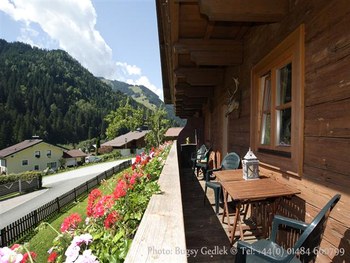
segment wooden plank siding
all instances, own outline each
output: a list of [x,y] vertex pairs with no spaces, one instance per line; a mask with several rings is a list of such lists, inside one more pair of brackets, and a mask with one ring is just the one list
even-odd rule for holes
[[[299,218],[309,222],[335,193],[343,194],[341,199],[331,214],[321,246],[326,249],[328,255],[319,255],[318,262],[328,262],[333,258],[333,262],[350,262],[350,207],[350,106],[350,6],[349,1],[343,0],[326,1],[322,0],[291,1],[291,8],[289,14],[279,23],[258,26],[252,29],[246,37],[244,43],[244,53],[243,64],[238,67],[233,67],[226,70],[224,86],[229,85],[229,77],[238,76],[240,83],[240,108],[238,113],[232,113],[228,118],[228,150],[236,151],[240,156],[244,156],[250,145],[250,107],[251,69],[257,63],[301,24],[305,24],[305,60],[304,121],[304,150],[303,175],[299,178],[280,173],[277,169],[261,167],[261,173],[271,176],[301,190],[299,197],[305,200],[305,211],[304,218]],[[213,108],[209,107],[205,109],[206,120],[212,120],[209,126],[211,136],[215,137],[215,149],[221,150],[222,130],[227,128],[221,126],[222,113],[219,109],[224,103],[226,91],[222,86],[212,99]],[[344,248],[347,254],[342,257],[334,254],[336,248]]]

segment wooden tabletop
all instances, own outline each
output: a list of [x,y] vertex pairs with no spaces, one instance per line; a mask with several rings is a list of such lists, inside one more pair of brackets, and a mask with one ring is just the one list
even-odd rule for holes
[[235,201],[239,201],[260,200],[275,197],[288,196],[300,193],[299,189],[295,189],[278,182],[276,180],[269,178],[262,179],[247,180],[235,181],[222,181],[221,184],[224,189],[231,197]]
[[244,180],[243,177],[243,170],[241,169],[237,169],[235,170],[222,170],[213,172],[213,173],[216,177],[217,181],[221,182],[230,181],[237,181]]

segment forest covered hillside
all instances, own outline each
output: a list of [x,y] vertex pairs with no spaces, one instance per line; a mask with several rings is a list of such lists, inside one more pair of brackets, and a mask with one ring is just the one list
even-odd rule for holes
[[[77,143],[84,140],[105,136],[106,124],[104,119],[107,114],[125,104],[128,96],[118,90],[114,90],[108,85],[92,74],[66,52],[61,50],[44,50],[19,42],[10,43],[0,39],[0,149],[7,147],[35,135],[39,136],[50,143],[59,144]],[[128,102],[135,108],[141,105],[131,98]]]
[[139,103],[143,105],[149,109],[153,110],[158,107],[164,107],[167,113],[168,119],[172,121],[172,126],[185,126],[186,121],[176,116],[174,110],[173,105],[167,105],[153,92],[146,87],[142,85],[131,85],[124,82],[119,81],[115,80],[109,80],[101,78],[102,81],[111,86],[113,90],[120,91],[125,94],[131,97]]

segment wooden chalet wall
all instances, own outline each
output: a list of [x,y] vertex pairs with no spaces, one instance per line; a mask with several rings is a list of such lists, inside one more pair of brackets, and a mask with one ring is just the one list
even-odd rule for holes
[[[222,106],[227,97],[225,87],[232,84],[232,77],[239,77],[240,85],[240,108],[238,112],[234,112],[228,116],[228,133],[227,150],[237,152],[241,157],[248,151],[250,137],[251,71],[253,66],[265,56],[287,36],[301,24],[305,24],[305,56],[304,129],[304,153],[303,174],[301,178],[289,176],[261,167],[261,171],[301,190],[300,197],[305,200],[305,220],[309,222],[335,193],[342,193],[341,199],[333,211],[329,220],[321,246],[328,254],[319,257],[318,262],[330,262],[330,258],[335,262],[350,262],[350,132],[350,2],[346,0],[309,0],[299,1],[295,0],[290,2],[290,13],[279,23],[275,23],[253,27],[244,40],[244,57],[242,66],[227,69],[225,75],[225,85],[216,88],[214,97],[206,107],[205,127],[211,131],[206,131],[206,135],[215,138],[215,145],[218,150],[222,150],[223,127],[221,122],[223,114]],[[343,257],[335,255],[338,248],[344,248],[346,253]]]

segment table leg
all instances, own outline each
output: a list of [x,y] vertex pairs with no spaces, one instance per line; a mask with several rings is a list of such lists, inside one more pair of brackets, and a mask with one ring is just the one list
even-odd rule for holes
[[224,219],[226,215],[227,217],[228,225],[230,225],[229,215],[228,206],[228,193],[223,189],[224,205],[222,220],[222,223],[224,223]]
[[[234,239],[237,226],[237,223],[239,219],[239,224],[241,224],[240,216],[240,212],[241,204],[239,203],[236,204],[236,209],[233,225],[231,230],[230,231],[231,226],[229,226],[229,232],[233,231],[232,232],[230,237],[230,241],[231,245],[233,245],[233,241]],[[242,232],[242,230],[240,226],[240,231]],[[240,234],[242,235],[242,233]]]

